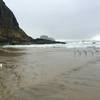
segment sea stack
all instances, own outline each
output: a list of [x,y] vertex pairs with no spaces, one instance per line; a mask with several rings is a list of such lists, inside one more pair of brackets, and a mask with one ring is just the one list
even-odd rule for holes
[[27,35],[26,34],[19,26],[19,25],[13,13],[6,5],[3,0],[0,0],[0,44],[3,44],[1,45],[6,44],[31,44],[33,40],[32,38]]

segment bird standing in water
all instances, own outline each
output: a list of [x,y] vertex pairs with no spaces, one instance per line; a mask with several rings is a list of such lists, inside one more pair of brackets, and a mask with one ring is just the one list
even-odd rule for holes
[[2,69],[3,65],[4,64],[0,63],[0,69]]

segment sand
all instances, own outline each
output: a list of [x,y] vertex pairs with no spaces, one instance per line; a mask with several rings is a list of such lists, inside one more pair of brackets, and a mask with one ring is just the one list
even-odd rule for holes
[[99,49],[89,48],[85,49],[79,48],[76,49],[58,48],[11,48],[5,48],[0,50],[0,64],[4,64],[0,70],[0,100],[100,100],[100,54]]

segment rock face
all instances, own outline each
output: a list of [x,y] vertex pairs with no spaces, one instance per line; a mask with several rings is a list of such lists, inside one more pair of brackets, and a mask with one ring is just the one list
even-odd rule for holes
[[4,0],[0,0],[0,44],[28,44],[32,43],[33,39],[25,34],[25,32],[20,28],[18,23],[14,15],[11,10],[7,7],[3,1]]

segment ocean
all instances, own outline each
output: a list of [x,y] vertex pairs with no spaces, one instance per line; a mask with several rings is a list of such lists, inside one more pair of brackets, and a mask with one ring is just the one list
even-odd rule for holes
[[91,47],[95,47],[99,48],[100,46],[100,41],[90,40],[65,40],[63,41],[67,43],[65,44],[45,44],[41,45],[41,44],[36,45],[38,44],[28,45],[6,45],[2,47],[5,48],[9,48],[7,47],[18,48],[22,48],[27,47],[25,48],[29,47],[27,48],[31,47],[33,48],[34,47],[41,47],[45,48],[50,47],[59,47],[72,48],[82,48]]

